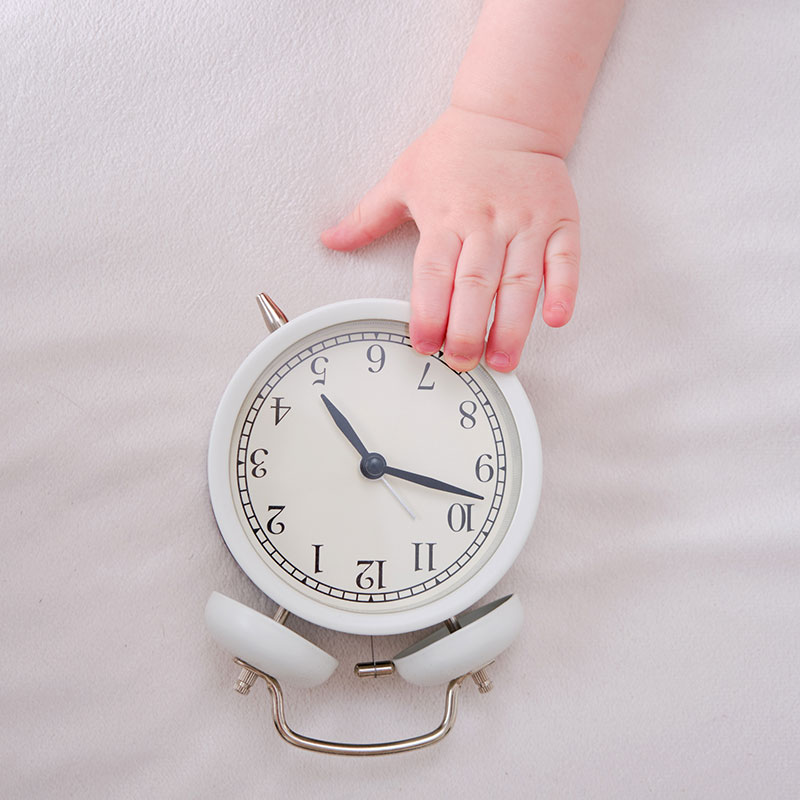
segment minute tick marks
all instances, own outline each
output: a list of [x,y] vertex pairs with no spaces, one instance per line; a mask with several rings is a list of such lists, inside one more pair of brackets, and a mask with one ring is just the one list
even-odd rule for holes
[[[269,473],[257,480],[232,462],[232,487],[237,494],[242,524],[260,559],[304,593],[329,605],[374,613],[421,606],[461,585],[492,556],[512,516],[520,479],[515,466],[507,471],[507,453],[515,453],[513,420],[487,372],[455,373],[438,356],[420,357],[411,347],[404,323],[381,322],[379,328],[351,322],[324,329],[287,349],[265,368],[243,404],[232,447],[238,460],[247,460],[255,450]],[[380,481],[388,492],[372,487]],[[409,514],[396,514],[398,504]]]

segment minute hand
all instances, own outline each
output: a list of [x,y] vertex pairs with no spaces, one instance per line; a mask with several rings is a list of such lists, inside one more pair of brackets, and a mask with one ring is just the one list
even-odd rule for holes
[[386,465],[384,472],[386,474],[430,488],[448,492],[480,500],[484,499],[483,496],[474,493],[433,478],[410,472]]

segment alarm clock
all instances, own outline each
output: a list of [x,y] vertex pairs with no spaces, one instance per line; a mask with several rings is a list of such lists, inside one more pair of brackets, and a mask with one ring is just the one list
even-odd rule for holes
[[[406,302],[386,299],[351,300],[314,309],[289,322],[278,306],[264,293],[257,298],[270,335],[251,352],[232,377],[216,412],[209,443],[208,479],[213,511],[227,548],[250,579],[280,607],[272,619],[214,591],[204,614],[211,634],[243,667],[236,688],[243,694],[261,677],[271,690],[274,722],[283,739],[302,748],[331,753],[365,755],[400,752],[438,742],[453,725],[459,688],[470,674],[484,693],[491,686],[484,668],[511,643],[522,625],[522,604],[512,595],[466,612],[500,580],[521,550],[534,521],[541,487],[541,446],[534,414],[523,389],[515,376],[491,371],[482,363],[469,372],[456,372],[445,363],[442,351],[425,357],[412,348],[409,333],[410,308]],[[324,682],[337,667],[337,660],[284,625],[290,613],[329,629],[361,635],[386,635],[439,627],[390,661],[359,664],[354,669],[361,677],[397,674],[417,685],[447,684],[444,716],[438,729],[410,739],[368,744],[329,742],[297,734],[285,721],[282,684],[310,687]]]

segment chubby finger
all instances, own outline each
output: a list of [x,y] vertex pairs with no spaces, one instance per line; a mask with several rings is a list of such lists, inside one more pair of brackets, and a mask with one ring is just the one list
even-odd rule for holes
[[445,339],[444,359],[449,366],[459,371],[466,371],[476,366],[483,353],[488,319],[492,303],[499,283],[507,245],[504,239],[492,233],[478,231],[469,235],[464,241],[457,265]]
[[420,239],[414,256],[411,296],[411,311],[410,334],[413,347],[423,354],[429,355],[439,350],[444,340],[456,268],[462,245],[460,238],[455,232],[443,228],[433,229],[422,228],[420,232]]
[[497,293],[494,318],[486,349],[486,360],[490,367],[504,373],[517,367],[534,315],[542,281],[542,271],[545,243],[543,238],[519,236],[510,242],[507,248],[503,271]]
[[543,320],[551,327],[561,327],[569,321],[573,313],[578,286],[580,251],[579,223],[572,221],[567,221],[551,234],[545,249],[544,260],[544,278],[545,292],[542,313]]
[[382,236],[410,218],[406,205],[400,200],[397,190],[388,178],[384,178],[364,195],[353,211],[335,226],[324,231],[321,235],[322,242],[331,249],[348,251],[359,248]]

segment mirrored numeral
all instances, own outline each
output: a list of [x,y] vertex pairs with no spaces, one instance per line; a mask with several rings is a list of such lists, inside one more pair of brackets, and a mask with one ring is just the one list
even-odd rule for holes
[[435,386],[435,381],[431,381],[431,384],[426,384],[425,381],[431,365],[429,361],[424,364],[423,373],[417,387],[418,390],[433,390]]
[[314,573],[317,574],[322,572],[320,564],[320,551],[324,544],[311,544],[314,549]]
[[465,400],[459,406],[459,410],[461,414],[460,424],[462,428],[470,429],[475,427],[476,423],[475,413],[477,409],[477,403],[471,400]]
[[481,455],[477,460],[475,468],[475,473],[478,480],[485,483],[490,481],[494,475],[494,468],[492,464],[488,463],[494,457],[490,454],[486,453]]
[[414,542],[414,560],[415,562],[414,571],[421,571],[424,569],[421,565],[422,555],[421,551],[424,544],[427,549],[427,571],[434,571],[434,548],[436,543],[430,543]]
[[280,401],[284,399],[283,397],[275,397],[273,405],[271,407],[275,412],[275,420],[274,424],[277,426],[291,409],[291,406],[282,406]]
[[263,448],[258,448],[251,452],[249,460],[253,467],[250,474],[255,478],[263,478],[267,473],[266,467],[264,466],[266,456],[268,455],[268,451]]
[[465,530],[469,532],[474,530],[472,526],[472,510],[474,503],[466,504],[456,503],[451,505],[448,511],[447,516],[448,525],[453,532],[460,532]]
[[285,524],[281,521],[276,521],[277,518],[285,508],[285,506],[279,505],[268,505],[268,512],[274,512],[267,522],[266,528],[268,532],[274,535],[280,535],[285,529]]
[[377,373],[381,371],[385,364],[386,357],[385,352],[382,346],[377,344],[373,344],[367,349],[366,354],[368,361],[370,361],[373,366],[368,367],[368,370],[373,373]]
[[329,359],[325,356],[321,355],[314,358],[310,363],[310,369],[313,375],[320,376],[312,382],[312,385],[320,384],[325,385],[327,370],[324,365],[328,363]]
[[[385,560],[359,560],[356,565],[364,568],[357,576],[355,582],[359,589],[368,590],[374,588],[381,589],[385,588],[384,579],[384,570]],[[373,565],[378,565],[373,570]],[[371,572],[371,574],[366,573]]]

